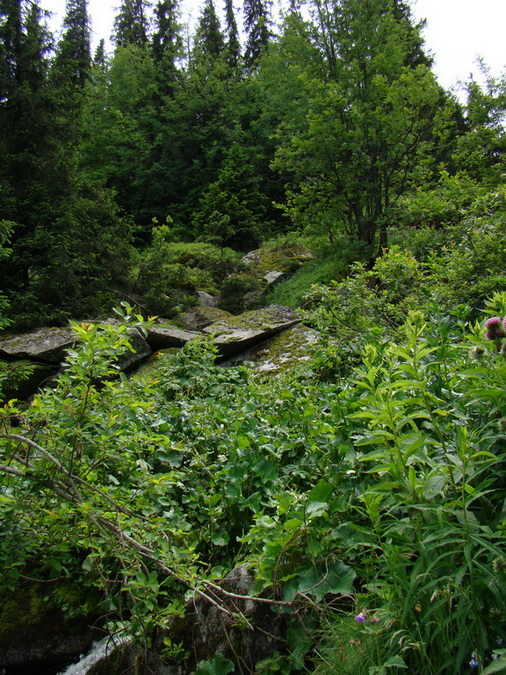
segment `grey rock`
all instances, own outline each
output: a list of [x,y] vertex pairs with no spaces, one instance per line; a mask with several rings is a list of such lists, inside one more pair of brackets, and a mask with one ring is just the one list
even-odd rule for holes
[[286,276],[286,272],[273,270],[273,271],[268,272],[263,278],[266,283],[270,286],[271,286],[277,281],[283,277]]
[[177,322],[182,324],[187,329],[191,331],[201,331],[206,327],[220,320],[227,320],[233,316],[233,315],[226,311],[216,307],[204,306],[198,306],[191,308],[178,317]]
[[65,357],[65,351],[76,343],[76,337],[71,328],[57,328],[46,327],[21,334],[0,338],[0,356],[6,358],[17,360],[25,359],[54,364],[61,363]]
[[216,322],[204,328],[204,333],[213,336],[221,356],[227,358],[251,348],[253,346],[298,323],[299,319],[293,309],[277,305],[273,305],[263,309],[250,311],[226,320]]
[[[118,675],[122,673],[133,673],[152,672],[158,675],[189,675],[194,673],[198,662],[211,660],[219,653],[240,667],[236,672],[256,673],[255,664],[271,656],[276,652],[286,652],[286,631],[289,614],[275,612],[268,604],[247,598],[231,598],[221,594],[219,589],[213,589],[212,595],[219,605],[234,614],[241,613],[248,621],[248,630],[230,615],[225,614],[202,598],[197,596],[186,604],[184,617],[173,619],[170,625],[156,639],[152,649],[146,654],[142,649],[131,644],[120,646],[91,669],[88,675]],[[253,574],[246,565],[240,565],[217,584],[227,592],[242,596],[250,596],[255,580]],[[162,664],[157,655],[163,645],[164,638],[169,638],[173,644],[182,645],[189,656],[182,664],[171,663],[166,658]],[[147,671],[142,670],[139,665],[143,666]]]
[[199,336],[197,332],[182,330],[172,326],[156,324],[148,329],[147,342],[153,351],[165,349],[183,347],[189,341]]
[[197,291],[197,295],[199,299],[200,305],[207,307],[218,307],[219,298],[204,291]]
[[133,350],[133,351],[128,350],[117,359],[116,364],[119,369],[124,372],[128,372],[134,369],[146,360],[151,355],[152,351],[151,347],[141,333],[136,327],[127,332],[128,337]]
[[239,365],[246,362],[254,369],[265,374],[277,374],[285,371],[311,359],[310,347],[318,342],[318,332],[304,325],[297,324],[250,348],[222,362],[221,365],[225,367]]

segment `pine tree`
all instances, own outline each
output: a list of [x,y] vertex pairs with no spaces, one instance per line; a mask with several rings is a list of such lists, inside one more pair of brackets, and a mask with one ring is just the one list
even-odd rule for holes
[[233,5],[233,0],[225,0],[226,39],[226,56],[228,64],[232,69],[236,69],[239,64],[241,52],[241,48],[238,29],[235,17]]
[[224,38],[213,0],[205,0],[195,33],[193,55],[197,60],[202,57],[212,61],[220,57],[224,50],[225,44]]
[[119,12],[114,23],[114,33],[113,37],[116,45],[120,46],[135,45],[141,47],[147,46],[148,40],[148,22],[146,14],[146,5],[145,0],[123,0]]
[[155,28],[152,39],[152,51],[158,82],[158,94],[161,98],[166,95],[173,95],[175,83],[178,79],[178,61],[182,55],[183,46],[178,17],[178,4],[173,0],[159,0],[155,8]]
[[270,10],[271,4],[270,0],[244,0],[244,4],[243,9],[245,18],[244,23],[244,27],[247,34],[247,38],[245,52],[245,63],[247,68],[251,69],[257,61],[261,54],[266,48],[272,36],[271,25]]
[[63,25],[64,29],[63,36],[57,47],[57,51],[52,70],[52,75],[59,84],[71,89],[82,89],[89,75],[91,64],[91,31],[87,8],[87,0],[67,0],[67,8]]

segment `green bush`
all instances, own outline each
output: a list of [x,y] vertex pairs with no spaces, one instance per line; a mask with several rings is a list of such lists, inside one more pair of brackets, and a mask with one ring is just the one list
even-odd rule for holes
[[195,291],[200,290],[217,295],[224,281],[240,264],[237,254],[228,249],[219,249],[208,243],[175,243],[166,240],[169,231],[166,225],[153,229],[153,243],[149,248],[138,254],[139,259],[132,280],[133,288],[140,307],[149,314],[167,316],[171,316],[196,304]]

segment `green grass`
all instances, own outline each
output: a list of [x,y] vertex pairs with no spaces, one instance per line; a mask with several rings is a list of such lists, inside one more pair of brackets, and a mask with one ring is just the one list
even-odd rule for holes
[[360,258],[358,249],[349,245],[348,242],[341,242],[337,245],[331,246],[327,243],[324,247],[320,244],[320,249],[313,248],[316,258],[306,263],[287,279],[277,284],[267,296],[265,302],[267,304],[279,304],[291,307],[302,307],[306,295],[314,284],[327,284],[333,280],[341,280],[345,278],[349,263],[353,260]]

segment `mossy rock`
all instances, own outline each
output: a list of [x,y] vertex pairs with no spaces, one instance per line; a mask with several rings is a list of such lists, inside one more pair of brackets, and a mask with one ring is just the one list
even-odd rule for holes
[[201,331],[206,327],[218,321],[228,320],[232,317],[231,313],[217,307],[198,305],[188,310],[183,314],[176,318],[176,322],[184,329],[192,331]]
[[317,344],[318,334],[315,330],[301,324],[297,324],[279,333],[246,351],[222,363],[223,366],[232,366],[241,364],[245,362],[249,363],[258,373],[267,375],[284,373],[300,365],[311,360],[311,345]]
[[248,270],[251,275],[260,280],[266,280],[267,276],[275,271],[280,272],[283,276],[294,271],[303,264],[313,258],[311,251],[305,247],[292,245],[284,247],[260,249],[250,252],[242,259],[248,266]]

